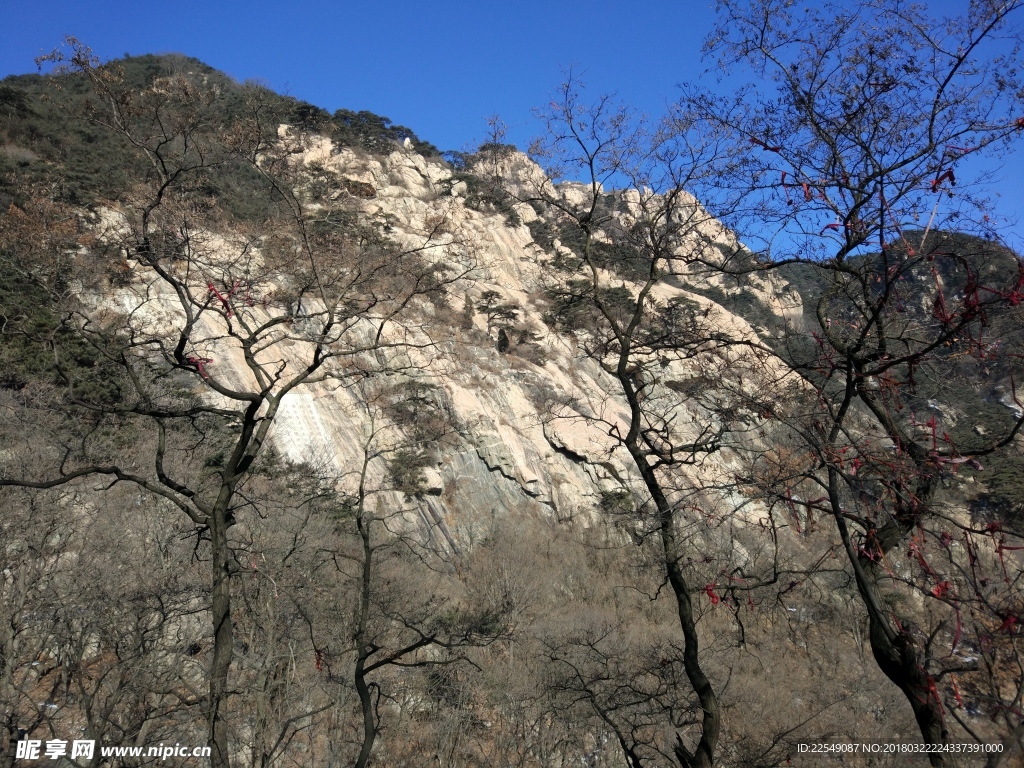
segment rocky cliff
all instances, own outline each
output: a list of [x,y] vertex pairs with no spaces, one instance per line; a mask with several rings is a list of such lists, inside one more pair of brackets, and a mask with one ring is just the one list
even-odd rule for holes
[[[328,211],[343,204],[367,220],[387,221],[388,237],[410,248],[423,247],[429,257],[457,263],[466,277],[449,285],[446,308],[424,302],[416,308],[417,332],[430,347],[408,355],[395,379],[429,386],[434,404],[443,407],[450,421],[444,450],[434,450],[417,465],[416,493],[391,492],[395,505],[412,504],[417,511],[409,516],[429,536],[442,535],[455,550],[474,540],[498,516],[533,514],[591,524],[609,499],[639,488],[635,468],[611,432],[627,418],[616,381],[582,350],[577,334],[559,333],[546,323],[551,259],[568,250],[556,237],[546,248],[536,241],[528,224],[544,220],[526,201],[504,212],[467,205],[468,183],[438,158],[427,159],[405,147],[382,157],[333,146],[329,139],[281,126],[279,136],[290,148],[291,162],[306,168],[310,185],[315,177],[326,190],[313,206]],[[326,381],[303,386],[286,395],[273,427],[272,443],[288,460],[318,464],[345,479],[359,465],[372,426],[364,389]],[[690,301],[719,329],[739,339],[757,340],[757,332],[744,320],[692,289],[713,287],[729,296],[741,292],[760,304],[782,324],[801,311],[799,295],[767,278],[754,277],[742,287],[725,285],[723,278],[680,273],[657,287],[657,299]],[[156,319],[173,304],[154,274],[140,275],[117,292],[121,309],[145,307]],[[218,341],[218,329],[210,325],[203,348],[209,372],[243,381],[250,375],[241,354]],[[520,153],[504,157],[499,173],[512,190],[523,198],[546,181],[540,168]],[[409,424],[394,424],[380,455],[369,463],[370,477],[377,488],[388,489],[392,454],[417,442]],[[712,486],[732,478],[738,468],[735,453],[726,447],[690,470],[692,484]],[[680,383],[710,372],[667,359],[649,397],[673,397]],[[747,390],[763,385],[763,359],[739,364],[732,353],[729,376],[748,370]],[[486,299],[512,308],[515,329],[488,322]],[[112,240],[128,226],[115,208],[101,215],[102,236]],[[703,503],[746,509],[748,501],[711,491]],[[212,250],[230,254],[231,233],[206,232]],[[696,423],[698,405],[679,397],[679,424]],[[713,235],[732,245],[732,235],[720,227]],[[499,352],[498,335],[515,337]],[[163,296],[164,309],[152,306],[152,296]],[[723,365],[709,357],[701,366]],[[573,195],[571,184],[561,194]]]

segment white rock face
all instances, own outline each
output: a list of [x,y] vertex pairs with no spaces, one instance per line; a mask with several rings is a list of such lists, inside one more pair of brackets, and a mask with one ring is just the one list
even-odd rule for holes
[[[642,499],[637,470],[611,433],[624,431],[628,413],[615,380],[581,352],[578,339],[552,332],[543,322],[545,289],[550,283],[549,253],[535,242],[526,224],[539,218],[529,203],[514,206],[521,223],[513,227],[504,215],[483,213],[465,206],[466,183],[452,178],[452,170],[441,161],[426,159],[406,148],[382,158],[370,158],[347,149],[336,151],[327,138],[296,135],[282,126],[279,136],[294,145],[296,162],[330,171],[339,181],[334,197],[351,196],[363,215],[388,217],[392,238],[413,248],[427,237],[446,244],[445,253],[468,270],[468,279],[448,296],[454,320],[432,321],[437,312],[425,305],[420,311],[439,353],[423,360],[420,376],[446,393],[456,433],[423,472],[422,494],[410,499],[393,490],[380,497],[413,510],[406,519],[419,523],[434,537],[438,530],[453,548],[465,546],[484,534],[494,516],[533,514],[591,523],[599,513],[603,493],[629,487]],[[313,462],[328,468],[350,486],[372,433],[366,405],[355,390],[322,383],[303,386],[284,397],[271,437],[278,451],[291,460]],[[702,370],[668,360],[648,396],[676,402],[681,436],[692,426],[693,438],[705,414],[663,384],[706,376],[743,374],[735,387],[754,392],[781,374],[762,360],[742,361],[738,352],[716,364],[709,357]],[[481,313],[475,316],[472,329],[457,327],[459,309],[467,299],[475,305],[487,290],[522,308],[518,324],[540,336],[537,355],[499,354]],[[676,285],[658,284],[653,295],[660,301],[683,297],[695,303],[718,330],[756,342],[757,334],[745,321],[704,297],[686,290],[682,274]],[[688,469],[689,483],[710,485],[736,475],[736,454],[725,449]],[[538,166],[519,153],[504,159],[501,171],[514,192],[549,184]],[[212,328],[206,353],[213,371],[243,383],[250,375],[238,350],[224,349]],[[780,318],[799,309],[778,298],[777,286],[765,282],[750,289]],[[385,456],[369,462],[370,485],[387,488],[389,473]],[[747,502],[710,492],[703,495],[705,504],[729,508]],[[395,424],[382,441],[396,450],[408,436],[408,429]],[[587,194],[578,184],[559,188],[567,200]],[[155,324],[164,321],[157,305],[144,310]],[[713,236],[727,240],[733,237],[718,224]],[[107,216],[106,227],[115,226],[116,217]],[[121,297],[122,309],[129,309],[130,300]],[[731,372],[715,374],[715,364]],[[612,286],[623,281],[608,275]]]

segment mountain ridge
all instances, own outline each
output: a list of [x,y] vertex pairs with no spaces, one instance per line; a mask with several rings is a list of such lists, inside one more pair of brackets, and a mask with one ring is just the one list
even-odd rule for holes
[[[37,478],[39,497],[11,490],[10,569],[35,569],[41,589],[8,608],[15,625],[52,627],[54,637],[132,606],[110,598],[127,567],[139,588],[140,643],[90,623],[85,641],[66,651],[40,630],[19,634],[3,681],[18,721],[57,729],[89,727],[102,739],[141,739],[146,729],[195,735],[222,716],[231,726],[208,737],[277,759],[260,728],[281,728],[293,763],[329,754],[349,762],[368,749],[359,728],[387,721],[374,755],[383,764],[420,764],[407,751],[440,755],[452,721],[465,765],[490,764],[487,754],[562,752],[551,764],[621,765],[615,739],[632,727],[651,761],[670,753],[702,708],[689,691],[658,538],[663,527],[628,445],[630,393],[654,414],[649,456],[677,459],[664,473],[688,554],[670,561],[693,577],[687,593],[729,717],[722,758],[731,765],[783,764],[803,738],[854,738],[883,723],[892,738],[916,738],[912,715],[869,658],[854,576],[836,559],[842,548],[823,521],[817,456],[784,429],[818,435],[826,407],[812,384],[820,361],[795,358],[815,289],[767,270],[717,274],[706,259],[682,259],[645,289],[633,234],[645,192],[599,190],[602,219],[577,238],[563,213],[585,207],[592,188],[554,184],[530,157],[494,144],[452,165],[382,118],[340,119],[250,88],[230,122],[206,73],[166,72],[168,61],[143,57],[146,88],[122,81],[115,69],[88,72],[124,89],[125,116],[151,131],[148,108],[184,116],[182,132],[126,154],[115,165],[133,180],[109,196],[87,182],[91,160],[61,156],[83,150],[98,118],[86,108],[80,143],[17,157],[29,104],[0,91],[7,202],[0,216],[4,363],[1,477]],[[952,541],[915,541],[904,558],[889,555],[886,605],[924,621],[955,567]],[[935,412],[918,430],[998,433],[1012,409],[1004,401],[982,425],[948,407],[980,361],[945,356],[899,406]],[[992,570],[1018,559],[997,535],[1009,517],[976,523],[962,499],[982,473],[935,460],[947,493],[936,505]],[[76,664],[83,696],[109,694],[114,713],[134,683],[101,688],[114,672],[148,677],[136,699],[167,709],[130,727],[86,719],[73,696],[43,690]],[[620,371],[599,322],[648,309],[650,349]],[[751,261],[741,243],[691,196],[679,195],[693,240],[708,253]],[[951,665],[1014,641],[987,616],[961,645],[960,629],[940,620],[931,638],[947,644]],[[939,676],[944,698],[966,696],[969,727],[990,735],[985,684]],[[850,448],[890,460],[901,446],[874,431],[863,408],[851,417]],[[877,492],[858,465],[830,456],[862,500]],[[88,522],[120,533],[119,550],[99,547],[90,567]],[[779,708],[779,687],[763,685],[764,658],[777,667],[794,702]],[[908,306],[934,323],[930,294],[907,290]],[[166,149],[185,181],[139,158]],[[692,349],[662,339],[694,329],[702,334]],[[382,691],[376,716],[361,709],[370,690]],[[69,483],[66,495],[46,487],[53,472]],[[137,655],[125,662],[107,651],[124,645]],[[35,522],[59,519],[56,540]],[[967,289],[946,279],[950,304]],[[34,701],[57,699],[52,717]],[[982,402],[1004,381],[993,376]]]

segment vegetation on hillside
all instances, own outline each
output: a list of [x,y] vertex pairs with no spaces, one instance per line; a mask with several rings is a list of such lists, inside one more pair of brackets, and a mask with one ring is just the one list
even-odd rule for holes
[[[66,204],[90,206],[119,198],[131,181],[146,173],[146,161],[124,136],[80,117],[96,99],[87,77],[81,73],[70,72],[58,75],[13,75],[0,82],[0,209],[14,202],[24,202],[26,191],[43,184],[55,186],[55,197]],[[149,89],[158,79],[187,74],[203,86],[208,122],[201,127],[206,132],[228,131],[248,114],[248,105],[257,93],[268,129],[276,130],[278,122],[329,136],[339,147],[353,147],[373,154],[390,153],[408,139],[416,152],[429,156],[439,155],[438,150],[403,126],[368,111],[337,110],[333,115],[319,107],[253,84],[240,84],[196,59],[174,54],[125,57],[107,65],[116,68],[127,89]],[[227,211],[238,220],[261,221],[269,212],[266,207],[253,207],[268,196],[264,180],[247,165],[227,156],[217,166],[216,173],[202,173],[192,180],[196,197]]]
[[[520,161],[493,118],[491,139],[474,154],[445,153],[449,177],[398,203],[305,154],[315,133],[353,150],[357,162],[408,146],[430,158],[439,154],[404,127],[369,112],[328,111],[230,78],[186,56],[139,56],[102,64],[74,40],[59,72],[0,81],[0,744],[0,768],[13,765],[11,742],[83,734],[107,747],[163,741],[206,744],[211,767],[484,765],[691,768],[778,766],[801,760],[800,743],[860,740],[881,722],[886,741],[990,744],[989,762],[1024,748],[1022,430],[1024,264],[986,229],[984,200],[953,195],[957,160],[1017,140],[1023,124],[1003,106],[1022,91],[1016,69],[976,53],[1020,3],[977,5],[966,18],[936,27],[920,7],[882,0],[870,20],[838,4],[827,13],[777,0],[721,0],[722,23],[706,52],[748,66],[778,91],[747,90],[731,101],[689,88],[661,119],[648,118],[569,79],[539,116],[546,132],[532,150],[546,172],[510,183],[503,172]],[[533,285],[483,284],[479,227],[510,225],[493,243],[526,243],[523,216],[534,241],[508,269],[535,275]],[[547,461],[591,483],[581,509],[530,475]],[[497,389],[518,387],[489,426],[454,415],[480,388]],[[769,285],[794,287],[805,311],[784,323],[757,295]],[[511,432],[530,433],[540,447],[532,470],[503,443]],[[289,429],[345,435],[345,446],[309,443],[299,459]],[[907,225],[929,210],[937,226],[926,237]],[[287,417],[300,398],[317,405],[308,421]],[[750,320],[760,339],[700,295]],[[422,171],[422,160],[397,153],[387,161]],[[756,256],[740,242],[768,243]]]

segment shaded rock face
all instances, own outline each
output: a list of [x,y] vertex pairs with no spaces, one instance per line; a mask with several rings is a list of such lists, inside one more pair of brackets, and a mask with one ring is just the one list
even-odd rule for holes
[[[402,510],[407,524],[457,550],[485,535],[495,517],[526,513],[589,524],[595,520],[605,494],[627,490],[642,498],[637,470],[612,435],[628,418],[617,381],[584,355],[578,338],[552,330],[543,321],[552,274],[547,262],[563,246],[557,241],[546,251],[523,222],[539,218],[531,205],[516,203],[518,218],[466,207],[466,182],[455,180],[449,166],[403,149],[381,159],[334,147],[324,137],[301,135],[284,125],[278,133],[282,141],[292,143],[294,160],[336,180],[329,200],[342,200],[368,219],[387,220],[389,238],[413,249],[426,240],[444,245],[444,253],[467,277],[451,288],[447,309],[425,304],[418,308],[417,332],[434,343],[429,353],[410,353],[399,381],[419,380],[445,393],[449,431],[442,443],[417,446],[428,457],[413,494],[394,489],[389,461],[402,446],[417,443],[415,424],[392,423],[383,433],[372,417],[365,390],[325,383],[305,385],[285,396],[271,434],[276,451],[292,461],[317,464],[339,478],[341,487],[351,487],[370,440],[382,453],[368,463],[368,476],[380,502]],[[742,319],[687,287],[687,275],[674,275],[653,292],[660,302],[682,297],[699,307],[719,328],[741,338],[757,339],[754,330]],[[502,176],[512,193],[527,197],[530,187],[551,186],[538,166],[518,152],[503,159]],[[496,328],[478,304],[490,291],[500,303],[515,307],[515,328]],[[651,388],[652,397],[670,395],[673,383],[692,379],[696,373],[678,361],[664,363],[663,379]],[[689,471],[710,478],[734,475],[735,456],[725,449]],[[243,381],[249,376],[240,355],[212,348],[208,354],[221,371]],[[793,305],[765,298],[764,304],[782,320],[795,311]],[[504,355],[495,349],[499,330],[512,340]],[[695,405],[693,414],[680,413],[679,424],[701,421]],[[751,291],[772,296],[772,286],[756,284]],[[721,228],[711,234],[727,243],[733,236]],[[565,190],[567,198],[583,193],[570,185]],[[708,503],[730,503],[725,497]]]

